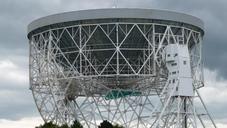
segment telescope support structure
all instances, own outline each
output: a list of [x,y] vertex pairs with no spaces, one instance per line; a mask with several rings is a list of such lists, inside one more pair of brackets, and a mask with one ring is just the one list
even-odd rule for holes
[[115,9],[101,9],[78,11],[53,15],[41,18],[31,23],[28,27],[28,36],[30,48],[29,64],[30,86],[37,108],[44,121],[60,124],[72,124],[74,120],[78,120],[85,128],[97,128],[103,120],[107,120],[113,124],[117,123],[127,128],[216,128],[216,127],[204,104],[198,92],[199,88],[203,87],[202,39],[204,34],[203,23],[200,19],[192,16],[180,13],[166,11],[147,9]]
[[[160,113],[157,117],[157,120],[151,128],[198,128],[198,123],[196,118],[198,118],[203,128],[207,128],[205,124],[204,120],[201,119],[201,116],[207,116],[211,123],[211,127],[217,128],[213,120],[208,112],[206,107],[204,103],[199,94],[198,90],[193,86],[191,72],[190,59],[190,55],[188,49],[186,45],[170,44],[165,47],[164,52],[162,57],[166,63],[166,66],[169,72],[168,74],[167,87],[165,87],[160,98],[163,100],[161,109]],[[195,107],[195,98],[198,98],[202,106],[206,113],[198,113]]]

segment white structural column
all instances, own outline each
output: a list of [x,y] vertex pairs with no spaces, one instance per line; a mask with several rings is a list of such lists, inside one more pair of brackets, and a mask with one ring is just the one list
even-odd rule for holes
[[169,82],[169,93],[173,89],[175,84],[178,84],[174,93],[173,96],[193,96],[193,90],[192,79],[190,63],[190,57],[187,45],[171,44],[170,44],[166,46],[164,50],[165,50],[165,57],[166,66],[169,72],[168,75],[169,79],[170,80],[166,82]]
[[[216,128],[215,124],[208,112],[196,88],[194,88],[192,76],[191,71],[192,71],[190,63],[190,56],[189,51],[187,45],[181,44],[168,44],[165,48],[162,56],[165,62],[166,62],[166,66],[169,72],[168,75],[168,81],[166,81],[167,88],[165,93],[163,93],[163,104],[160,110],[160,114],[158,115],[156,120],[152,126],[152,128],[197,128],[201,127],[206,128],[207,126],[212,128]],[[194,100],[196,97],[199,98],[199,102],[201,103],[205,113],[199,113],[195,108],[195,104]],[[201,119],[201,115],[209,118],[206,120]],[[210,120],[210,126],[206,125],[204,122],[208,123]],[[200,125],[197,123],[200,122]]]

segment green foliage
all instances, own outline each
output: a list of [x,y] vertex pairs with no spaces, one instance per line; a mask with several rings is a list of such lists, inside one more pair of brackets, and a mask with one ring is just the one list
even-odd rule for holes
[[83,127],[80,123],[79,121],[75,120],[71,126],[70,128],[83,128]]
[[[83,127],[80,123],[79,121],[75,120],[71,126],[70,127],[66,124],[64,124],[60,126],[57,125],[52,123],[53,122],[49,122],[44,124],[34,128],[83,128]],[[100,128],[123,128],[125,127],[118,125],[120,124],[115,124],[113,125],[109,122],[106,120],[104,120],[101,124],[100,122],[100,126],[97,127]]]
[[45,123],[44,125],[41,125],[35,128],[59,128],[59,126],[55,124],[51,123],[53,122],[47,122],[49,123]]
[[112,128],[123,128],[125,127],[118,125],[120,124],[116,124],[112,126],[114,127]]
[[53,122],[49,122],[44,124],[34,128],[83,128],[83,127],[80,123],[80,121],[79,123],[76,119],[70,127],[66,124],[64,124],[60,126],[57,125],[52,123]]
[[113,128],[113,125],[109,122],[106,120],[105,119],[101,124],[100,122],[100,126],[97,127],[99,128]]
[[66,124],[64,124],[60,127],[58,128],[71,128]]

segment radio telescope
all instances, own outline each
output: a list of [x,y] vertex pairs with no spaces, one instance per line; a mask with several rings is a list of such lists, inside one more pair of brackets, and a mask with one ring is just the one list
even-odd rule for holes
[[201,53],[202,47],[202,40],[204,33],[203,22],[199,19],[195,17],[181,13],[166,11],[147,9],[135,9],[114,8],[110,9],[101,9],[77,11],[57,14],[41,18],[28,25],[28,36],[30,48],[30,87],[39,112],[45,122],[52,121],[59,124],[70,124],[75,120],[80,121],[84,127],[91,128],[97,128],[100,123],[104,120],[119,124],[127,128],[195,128],[199,127],[208,128],[216,128],[215,124],[207,110],[199,94],[198,89],[204,86],[202,57]]

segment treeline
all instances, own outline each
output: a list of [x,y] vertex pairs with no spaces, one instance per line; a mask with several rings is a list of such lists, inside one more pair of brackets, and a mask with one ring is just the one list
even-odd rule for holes
[[[64,124],[60,126],[56,124],[52,123],[54,122],[49,122],[45,123],[42,125],[35,127],[36,128],[83,128],[83,127],[76,119],[71,126],[69,126],[66,124]],[[106,120],[105,120],[97,127],[100,128],[124,128],[124,127],[117,124],[112,124]]]

